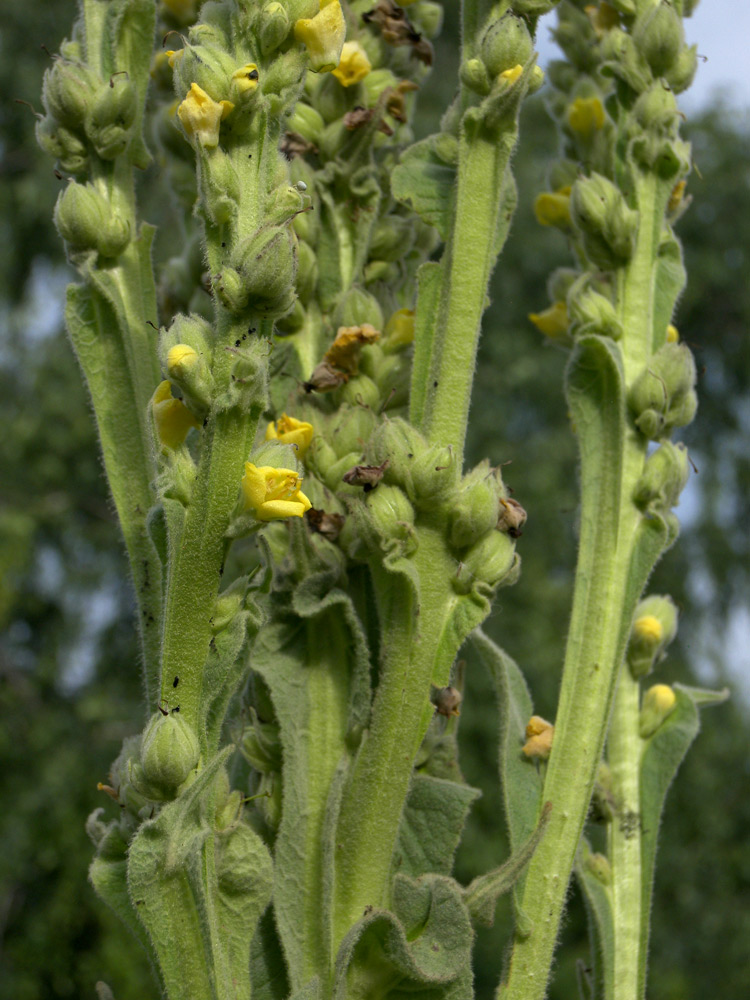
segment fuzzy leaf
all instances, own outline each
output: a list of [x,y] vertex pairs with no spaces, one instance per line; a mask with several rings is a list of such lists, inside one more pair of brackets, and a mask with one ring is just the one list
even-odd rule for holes
[[273,906],[266,910],[260,921],[251,945],[250,966],[250,975],[252,987],[252,1000],[287,1000],[290,994],[286,966],[274,919]]
[[400,826],[394,858],[394,866],[397,871],[415,877],[432,872],[448,876],[451,872],[453,860],[470,806],[480,794],[479,790],[465,784],[417,773],[413,778]]
[[[333,1000],[366,1000],[374,995],[384,998],[396,997],[406,992],[443,1000],[449,997],[465,999],[472,996],[469,968],[473,936],[467,911],[461,899],[460,887],[452,880],[443,876],[427,875],[415,880],[398,874],[394,881],[394,912],[373,909],[356,924],[343,940],[336,961]],[[459,991],[450,991],[458,979],[462,985]]]
[[431,137],[414,144],[405,151],[391,176],[391,190],[395,199],[413,210],[422,220],[435,227],[443,240],[447,239],[451,223],[456,179],[456,168],[447,164],[434,152]]

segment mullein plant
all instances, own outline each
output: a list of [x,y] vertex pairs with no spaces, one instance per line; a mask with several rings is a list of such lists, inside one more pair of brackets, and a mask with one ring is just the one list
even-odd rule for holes
[[[536,715],[520,669],[480,631],[498,588],[516,581],[525,511],[487,461],[466,472],[463,457],[475,356],[490,275],[509,229],[517,195],[510,167],[522,101],[544,83],[532,46],[536,24],[555,0],[463,0],[460,85],[437,134],[414,144],[410,125],[442,17],[440,3],[385,0],[80,0],[80,18],[46,76],[38,140],[69,178],[54,217],[82,282],[68,288],[66,323],[91,396],[105,466],[132,567],[148,715],[144,731],[127,739],[102,789],[115,803],[91,814],[92,884],[148,950],[161,991],[173,1000],[378,998],[416,993],[453,1000],[472,997],[472,927],[492,922],[499,894],[512,891],[516,922],[497,996],[543,998],[571,872],[581,880],[598,936],[592,996],[633,998],[644,994],[650,893],[660,810],[667,787],[698,726],[697,707],[715,696],[679,686],[640,687],[676,633],[677,611],[667,596],[640,598],[653,564],[678,535],[673,508],[689,473],[686,449],[669,438],[695,415],[695,366],[670,322],[685,276],[672,225],[685,206],[691,151],[679,137],[675,95],[690,83],[697,56],[682,40],[688,0],[612,0],[592,6],[563,0],[556,36],[568,60],[551,65],[550,106],[560,125],[563,153],[535,207],[540,222],[566,232],[577,264],[550,276],[550,306],[531,318],[570,353],[565,385],[581,453],[580,551],[559,707],[554,725]],[[512,854],[503,866],[462,887],[451,875],[452,859],[476,791],[464,783],[456,760],[462,649],[490,669],[500,708],[500,768]],[[151,165],[173,207],[179,253],[153,274],[152,227],[138,217],[133,176]],[[583,826],[595,814],[606,827],[606,853],[591,850]]]

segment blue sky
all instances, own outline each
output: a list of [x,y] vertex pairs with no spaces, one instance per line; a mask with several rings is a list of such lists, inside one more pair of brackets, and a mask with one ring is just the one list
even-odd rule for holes
[[[688,109],[703,106],[717,90],[723,90],[731,104],[746,111],[750,110],[750,62],[748,58],[748,47],[750,43],[750,0],[702,0],[692,17],[685,22],[687,40],[690,44],[698,43],[698,53],[706,59],[701,60],[696,78],[689,91],[679,97],[682,106]],[[551,41],[547,25],[554,26],[555,13],[540,21],[537,37],[537,46],[542,67],[551,58],[556,58],[558,51]]]

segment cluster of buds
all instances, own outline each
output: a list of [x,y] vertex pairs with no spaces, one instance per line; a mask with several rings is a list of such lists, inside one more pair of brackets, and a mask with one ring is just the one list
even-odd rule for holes
[[[626,661],[631,674],[636,679],[647,676],[666,655],[666,649],[676,636],[677,630],[678,610],[669,596],[652,595],[640,601],[635,611],[626,654]],[[640,736],[645,739],[653,735],[676,706],[676,696],[672,688],[665,684],[655,684],[643,694],[639,724]]]

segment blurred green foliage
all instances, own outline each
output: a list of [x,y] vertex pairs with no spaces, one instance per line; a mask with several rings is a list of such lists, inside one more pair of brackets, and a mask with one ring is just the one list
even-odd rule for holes
[[[0,347],[0,462],[0,802],[0,1000],[93,997],[96,979],[107,979],[119,1000],[136,1000],[157,994],[140,950],[85,882],[91,850],[82,826],[90,810],[108,801],[97,789],[125,736],[140,726],[143,710],[126,566],[98,458],[96,438],[80,378],[61,327],[61,295],[68,273],[50,219],[59,183],[33,141],[33,114],[13,97],[37,105],[43,67],[72,22],[73,1],[31,6],[3,0],[2,11],[0,205],[0,303],[4,332]],[[679,637],[658,679],[733,685],[732,662],[746,653],[750,623],[750,453],[746,444],[750,427],[750,285],[742,279],[748,250],[739,221],[750,216],[750,127],[720,107],[688,123],[698,169],[688,184],[696,203],[680,223],[690,281],[676,320],[701,365],[699,417],[685,435],[697,470],[683,500],[684,534],[656,572],[651,590],[671,593],[683,611]],[[493,288],[478,365],[469,458],[507,464],[503,474],[530,516],[519,546],[525,564],[519,585],[501,592],[488,631],[517,659],[529,680],[538,713],[553,717],[576,557],[576,455],[561,389],[565,355],[543,343],[525,316],[546,303],[545,282],[552,268],[569,262],[562,237],[535,225],[531,205],[557,141],[539,96],[527,108],[515,170],[520,186],[520,207]],[[750,996],[746,943],[750,938],[750,911],[742,904],[750,889],[750,798],[745,793],[750,757],[747,719],[750,690],[745,683],[729,704],[703,715],[704,729],[671,791],[662,831],[654,906],[650,993],[664,1000]],[[504,859],[506,849],[496,772],[496,714],[488,681],[469,663],[462,726],[462,759],[467,780],[483,789],[458,859],[458,876],[466,880]],[[554,1000],[576,996],[576,962],[588,963],[584,912],[574,891],[552,994]],[[421,135],[434,129],[455,77],[455,23],[449,17],[420,124]],[[508,906],[501,901],[495,927],[477,939],[477,997],[493,996],[509,926]],[[143,177],[154,222],[158,165]]]

